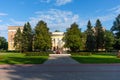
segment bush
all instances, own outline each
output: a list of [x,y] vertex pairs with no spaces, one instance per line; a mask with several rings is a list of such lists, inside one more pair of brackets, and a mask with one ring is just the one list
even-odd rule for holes
[[9,53],[20,53],[20,51],[12,50],[9,50],[5,52]]
[[25,52],[25,54],[24,52],[25,56],[50,56],[48,55],[53,53],[51,52]]
[[118,52],[117,57],[118,58],[120,58],[120,52]]
[[84,56],[88,56],[93,54],[90,52],[80,52],[80,55]]
[[70,52],[71,55],[79,55],[84,56],[88,56],[92,54],[91,52],[82,52],[72,53]]
[[0,52],[4,52],[4,53],[8,51],[6,50],[4,50],[0,49]]
[[0,56],[0,60],[4,59],[4,58]]

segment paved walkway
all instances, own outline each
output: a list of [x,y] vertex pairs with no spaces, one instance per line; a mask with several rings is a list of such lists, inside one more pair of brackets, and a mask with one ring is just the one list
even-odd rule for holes
[[[68,60],[65,59],[65,61],[64,58],[61,57],[61,58],[56,58],[54,57],[54,58],[52,57],[52,61],[50,57],[50,59],[52,62],[55,62],[53,59],[55,59],[55,60],[60,60],[60,61],[56,61],[57,63],[55,64],[55,63],[54,64],[49,62],[49,61],[45,62],[45,64],[37,64],[38,65],[26,64],[26,65],[0,65],[0,80],[120,80],[120,64],[79,64],[75,62],[73,65],[74,59],[72,63],[70,63],[66,61],[71,61],[71,58],[69,58],[67,57]],[[60,63],[60,61],[62,61],[62,63],[61,64],[57,64],[59,62]],[[63,64],[63,61],[69,64]],[[48,63],[48,64],[47,64]]]
[[49,59],[43,64],[80,64],[78,62],[74,60],[70,57],[72,55],[68,54],[50,54],[50,55]]

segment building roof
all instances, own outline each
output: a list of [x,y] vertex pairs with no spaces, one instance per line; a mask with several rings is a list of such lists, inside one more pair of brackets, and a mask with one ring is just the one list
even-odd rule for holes
[[8,30],[17,30],[18,28],[23,29],[23,26],[8,26]]
[[52,36],[63,36],[64,34],[64,32],[52,32]]

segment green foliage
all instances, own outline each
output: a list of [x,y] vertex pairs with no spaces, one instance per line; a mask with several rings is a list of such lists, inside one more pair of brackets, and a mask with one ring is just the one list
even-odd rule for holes
[[14,37],[14,46],[16,50],[22,52],[22,34],[20,29],[19,27]]
[[104,38],[105,40],[105,49],[108,51],[113,49],[113,45],[115,42],[113,33],[107,30],[106,29]]
[[70,54],[73,56],[81,56],[79,55],[84,56],[89,56],[93,54],[90,52],[77,52],[75,53],[71,52]]
[[86,47],[87,51],[92,51],[97,50],[97,52],[100,48],[102,50],[106,49],[108,51],[113,49],[114,40],[114,36],[110,31],[106,30],[103,28],[101,23],[99,19],[96,21],[96,24],[94,28],[93,29],[90,21],[88,21],[86,33],[87,35],[86,43]]
[[114,48],[119,50],[120,48],[120,13],[116,18],[116,20],[115,20],[111,29],[112,33],[113,32],[115,36],[115,41]]
[[95,33],[96,43],[96,50],[100,49],[104,49],[104,42],[105,44],[104,39],[104,32],[105,32],[99,19],[96,21],[95,29]]
[[117,58],[120,58],[120,53],[118,53],[117,56]]
[[90,20],[89,20],[87,25],[87,29],[90,30],[92,29],[92,26]]
[[86,35],[87,33],[86,43],[86,47],[87,51],[94,51],[95,47],[95,37],[94,32],[92,28],[92,26],[90,21],[89,19],[87,26]]
[[68,30],[67,28],[67,33],[66,31],[64,39],[65,43],[65,47],[70,48],[71,51],[75,51],[75,52],[80,50],[80,47],[82,47],[82,37],[81,39],[82,35],[80,29],[79,29],[77,24],[75,23],[74,22]]
[[0,50],[7,50],[8,46],[8,44],[5,38],[4,37],[0,37]]
[[35,28],[34,33],[34,35],[30,24],[28,21],[24,26],[22,34],[20,28],[18,29],[16,33],[14,39],[14,43],[15,41],[14,45],[16,49],[16,50],[24,52],[28,52],[33,50],[40,51],[45,51],[51,48],[51,37],[48,27],[47,29],[47,24],[43,21],[39,21]]
[[51,52],[45,52],[41,51],[43,52],[26,52],[24,53],[26,57],[27,56],[50,56],[48,55],[53,53]]
[[82,50],[86,50],[86,35],[87,37],[86,32],[82,32],[81,35],[82,35],[81,40],[82,38],[81,42],[82,41],[81,45],[83,45],[79,48]]
[[55,30],[55,32],[61,32],[59,30]]
[[116,20],[115,20],[111,29],[111,31],[114,31],[115,32],[115,36],[118,38],[120,38],[120,13],[116,18]]
[[35,33],[34,46],[35,50],[40,51],[45,51],[51,48],[51,36],[48,28],[46,23],[43,21],[39,21],[35,28]]
[[22,48],[24,52],[28,51],[32,51],[32,44],[33,34],[31,26],[29,22],[27,22],[24,26],[22,34],[22,43],[23,47]]

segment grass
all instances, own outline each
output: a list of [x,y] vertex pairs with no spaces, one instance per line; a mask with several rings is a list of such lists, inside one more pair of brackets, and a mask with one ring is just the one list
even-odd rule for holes
[[97,64],[102,63],[120,63],[120,58],[116,58],[118,57],[112,54],[94,54],[87,56],[73,55],[72,54],[72,58],[76,60],[81,63],[93,63]]
[[[17,53],[0,53],[0,64],[41,64],[48,59],[48,56],[25,56],[25,54]],[[100,53],[98,54],[87,55],[85,56],[81,55],[77,54],[77,55],[72,54],[72,58],[76,60],[81,63],[94,63],[92,64],[96,63],[94,64],[98,63],[96,64],[103,63],[120,63],[120,58],[117,58],[117,56],[113,54]]]
[[24,54],[18,53],[0,53],[0,64],[41,64],[48,59],[48,56],[25,56]]

